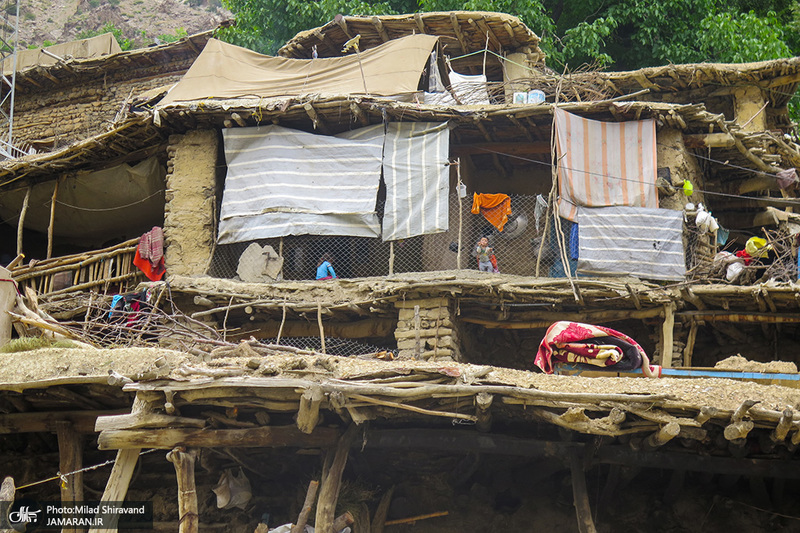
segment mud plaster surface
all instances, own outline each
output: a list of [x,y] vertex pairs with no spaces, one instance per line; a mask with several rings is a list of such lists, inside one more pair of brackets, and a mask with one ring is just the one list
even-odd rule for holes
[[[686,379],[672,378],[657,379],[612,377],[602,378],[548,375],[527,371],[467,364],[451,363],[445,365],[422,361],[384,361],[321,355],[290,354],[259,357],[259,372],[247,367],[254,359],[247,357],[214,359],[206,364],[194,356],[175,351],[155,348],[81,349],[48,348],[4,355],[4,363],[0,368],[0,384],[16,384],[46,379],[72,377],[78,378],[107,377],[110,369],[135,379],[138,375],[155,373],[164,378],[171,368],[171,377],[183,381],[190,379],[208,380],[202,370],[237,369],[243,371],[242,375],[264,378],[266,368],[269,375],[317,380],[334,379],[354,380],[407,375],[414,373],[432,374],[431,378],[448,377],[461,384],[497,384],[559,392],[602,394],[613,393],[642,394],[668,394],[674,396],[676,403],[715,407],[719,409],[734,410],[744,401],[750,399],[760,400],[760,408],[782,410],[788,406],[800,409],[800,390],[778,385],[764,385],[752,382],[713,378]],[[168,364],[159,370],[154,362],[163,356]],[[201,370],[193,377],[191,369]]]

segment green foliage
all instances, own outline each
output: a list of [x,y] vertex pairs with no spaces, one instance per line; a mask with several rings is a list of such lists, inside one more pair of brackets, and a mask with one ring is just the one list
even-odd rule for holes
[[701,21],[700,26],[703,30],[699,43],[700,50],[706,54],[706,60],[718,62],[744,62],[774,59],[784,57],[790,57],[792,53],[783,37],[784,33],[774,12],[768,12],[763,18],[751,11],[744,14],[722,13],[710,14]]
[[156,37],[157,40],[163,43],[167,43],[174,42],[184,37],[188,36],[187,32],[183,27],[175,29],[173,34],[161,34]]
[[112,23],[108,22],[98,30],[86,30],[77,34],[76,39],[84,39],[93,37],[107,33],[112,33],[123,51],[129,50],[133,48],[133,41],[127,38],[122,35],[122,30],[118,28]]
[[26,11],[23,16],[23,19],[26,21],[31,21],[36,19],[36,15],[32,12],[28,11]]
[[289,39],[300,31],[321,25],[333,19],[336,14],[353,15],[396,14],[400,6],[404,12],[408,7],[412,12],[415,2],[405,0],[389,0],[383,1],[361,0],[223,0],[223,5],[236,15],[236,26],[220,30],[220,37],[229,42],[263,53],[273,53]]

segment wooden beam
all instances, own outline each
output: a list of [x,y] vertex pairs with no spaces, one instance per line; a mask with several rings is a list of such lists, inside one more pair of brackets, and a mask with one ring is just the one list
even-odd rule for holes
[[349,31],[346,21],[343,15],[337,14],[334,18],[334,20],[337,24],[342,30],[348,39],[348,40],[353,38],[353,35]]
[[47,252],[46,258],[50,259],[52,256],[53,236],[54,230],[54,226],[55,208],[57,201],[57,197],[60,179],[55,180],[54,189],[52,196],[50,210],[50,219],[48,227]]
[[30,198],[31,191],[31,187],[27,187],[25,195],[19,217],[17,227],[17,255],[23,255],[23,236],[24,222],[28,207]]
[[688,148],[694,149],[711,148],[730,148],[735,146],[735,141],[732,135],[728,133],[711,133],[707,134],[684,134],[683,137],[684,145]]
[[523,329],[546,328],[554,322],[560,320],[599,323],[611,322],[623,320],[653,318],[663,315],[663,307],[638,310],[599,311],[579,313],[564,313],[552,312],[530,313],[526,316],[532,318],[539,318],[539,320],[519,322],[492,320],[463,316],[459,319],[464,322],[479,324],[487,328],[498,329]]
[[413,17],[418,29],[421,34],[423,34],[427,33],[426,30],[424,22],[420,13],[414,13]]
[[[131,449],[119,450],[117,453],[116,459],[103,494],[101,498],[101,502],[117,501],[124,501],[129,485],[132,476],[141,451],[141,448],[129,448]],[[105,522],[103,530],[93,526],[88,533],[103,533],[108,531],[107,527],[115,525]]]
[[384,43],[390,41],[389,36],[380,18],[376,16],[372,16],[372,22],[376,29],[381,39]]
[[105,410],[101,411],[73,411],[17,413],[0,415],[0,435],[41,432],[50,432],[56,430],[58,422],[67,422],[71,424],[72,430],[78,433],[93,433],[95,429],[95,424],[98,417],[108,417],[124,413],[128,410]]
[[317,428],[310,434],[302,433],[295,425],[290,426],[273,426],[245,429],[218,430],[187,428],[171,428],[103,431],[98,437],[98,446],[100,450],[142,448],[172,449],[179,446],[192,447],[279,447],[318,448],[332,445],[338,437],[338,430],[331,428]]
[[319,116],[314,107],[311,103],[307,103],[302,106],[306,112],[308,116],[312,121],[314,129],[319,129],[319,131],[326,135],[331,134],[329,129],[323,120],[321,116]]
[[319,386],[312,386],[303,393],[300,400],[300,405],[297,417],[297,425],[299,430],[306,434],[311,434],[319,423],[320,417],[320,404],[325,398],[323,391]]
[[[59,471],[62,475],[69,474],[62,478],[61,489],[61,504],[68,508],[75,502],[84,501],[83,480],[83,474],[79,471],[83,468],[82,437],[72,426],[71,422],[63,421],[55,422],[59,449]],[[65,528],[61,531],[67,533],[77,533],[82,528]]]
[[335,512],[340,490],[342,477],[351,446],[358,432],[357,424],[351,424],[345,432],[339,439],[335,450],[329,450],[323,470],[315,521],[315,530],[324,533],[332,533],[332,529],[335,518]]
[[674,323],[675,313],[675,303],[671,303],[664,306],[664,320],[662,324],[661,335],[661,367],[668,368],[672,367],[673,347]]
[[676,313],[677,316],[691,317],[693,320],[711,322],[748,323],[755,323],[762,324],[771,323],[775,324],[784,323],[800,323],[800,315],[795,313],[774,313],[715,311],[703,310],[705,311],[681,311]]
[[175,427],[186,427],[203,428],[206,424],[206,420],[195,418],[180,417],[154,413],[144,414],[137,414],[123,414],[97,417],[94,427],[95,431],[99,432],[111,430],[139,429],[144,428]]
[[176,471],[178,493],[179,533],[199,533],[198,503],[195,479],[195,468],[196,450],[187,450],[182,447],[176,447],[166,455],[167,460],[173,463]]
[[596,528],[593,521],[588,495],[586,487],[586,482],[582,456],[576,449],[570,455],[570,465],[573,496],[573,503],[575,508],[578,525],[578,529],[580,533],[596,533]]
[[454,34],[461,46],[462,50],[462,54],[466,54],[470,52],[469,46],[468,45],[461,30],[459,21],[457,16],[455,12],[451,12],[449,15]]
[[308,520],[311,510],[314,505],[319,484],[317,480],[312,480],[309,484],[304,502],[296,523],[291,529],[291,533],[303,533],[305,530],[305,526]]

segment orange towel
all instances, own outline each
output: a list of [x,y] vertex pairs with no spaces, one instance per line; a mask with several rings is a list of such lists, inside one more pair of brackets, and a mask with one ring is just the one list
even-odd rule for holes
[[475,193],[471,212],[474,214],[482,214],[484,218],[501,232],[509,217],[512,213],[511,206],[511,201],[508,195],[499,193],[495,194]]

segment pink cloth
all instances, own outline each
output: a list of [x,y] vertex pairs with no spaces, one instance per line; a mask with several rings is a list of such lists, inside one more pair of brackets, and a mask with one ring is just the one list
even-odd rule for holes
[[610,357],[604,357],[605,362],[598,360],[591,363],[600,366],[611,366],[620,360],[622,353],[616,346],[609,346],[580,342],[601,337],[616,337],[634,346],[642,357],[642,367],[645,374],[650,377],[656,377],[659,373],[659,367],[650,366],[648,358],[643,348],[631,338],[622,333],[607,327],[564,321],[560,321],[552,324],[548,329],[541,343],[534,361],[535,365],[548,374],[553,373],[553,359],[569,362],[588,362],[587,359],[611,355]]
[[142,235],[140,239],[138,251],[141,258],[149,260],[152,266],[155,267],[160,263],[163,257],[163,230],[159,227],[155,226],[148,232]]

